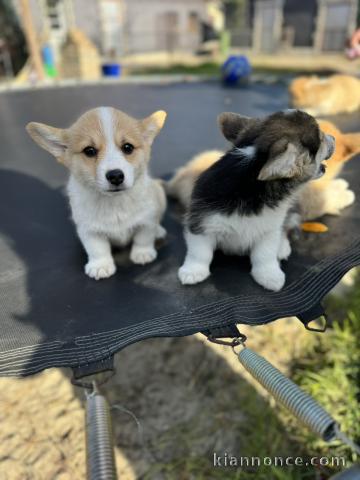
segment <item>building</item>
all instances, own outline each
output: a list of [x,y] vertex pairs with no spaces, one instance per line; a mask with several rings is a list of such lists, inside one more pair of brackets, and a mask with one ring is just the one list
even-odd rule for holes
[[249,48],[257,52],[273,52],[285,49],[302,51],[331,52],[344,50],[347,40],[355,30],[358,8],[358,0],[225,0],[225,24],[231,33],[233,46]]
[[[114,56],[131,53],[155,51],[169,51],[176,50],[195,51],[202,41],[202,24],[208,20],[207,9],[208,0],[29,0],[35,25],[43,40],[50,43],[57,55],[70,28],[76,27],[84,32],[87,36],[99,49],[103,55]],[[20,0],[11,0],[15,10],[19,12],[20,6]]]
[[182,50],[193,51],[201,44],[201,26],[206,17],[206,2],[199,0],[173,0],[169,1],[163,0],[128,0],[126,7],[126,35],[128,43],[127,48],[129,52],[164,50],[170,51],[177,50]]

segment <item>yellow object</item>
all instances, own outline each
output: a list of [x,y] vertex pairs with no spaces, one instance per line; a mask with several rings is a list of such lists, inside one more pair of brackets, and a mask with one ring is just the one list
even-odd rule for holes
[[301,228],[304,232],[319,233],[323,233],[328,231],[328,227],[324,224],[317,222],[304,222],[303,224],[302,222]]

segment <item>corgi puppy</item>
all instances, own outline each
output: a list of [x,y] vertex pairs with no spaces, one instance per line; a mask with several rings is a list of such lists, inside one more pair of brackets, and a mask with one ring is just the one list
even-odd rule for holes
[[108,107],[101,107],[85,112],[70,128],[61,129],[34,122],[29,123],[26,128],[33,140],[41,147],[49,152],[71,172],[67,188],[73,218],[80,239],[88,256],[85,271],[88,276],[97,280],[109,277],[115,273],[116,268],[111,249],[111,245],[124,246],[131,244],[130,259],[137,264],[146,264],[156,259],[155,240],[164,236],[166,231],[159,225],[166,207],[165,193],[160,183],[149,176],[148,167],[152,142],[164,124],[166,116],[165,111],[157,111],[145,119],[137,120],[116,109]]
[[[298,199],[299,209],[301,213],[301,221],[309,221],[326,214],[337,215],[345,208],[352,204],[355,200],[355,194],[348,188],[348,184],[345,180],[336,178],[345,163],[355,155],[360,153],[360,133],[343,134],[333,123],[323,120],[317,120],[320,128],[325,134],[329,134],[335,137],[335,151],[327,163],[326,173],[319,179],[308,182],[300,192]],[[168,195],[176,199],[187,209],[190,204],[191,194],[196,180],[201,173],[212,165],[223,156],[224,152],[216,150],[201,152],[184,166],[179,169],[171,180],[165,184]]]
[[332,115],[343,112],[354,112],[360,108],[360,79],[349,75],[336,74],[325,78],[320,78],[316,76],[302,76],[294,79],[289,87],[290,101],[293,107],[302,109],[315,116],[320,115]]
[[195,183],[186,217],[185,232],[187,251],[185,261],[178,274],[182,284],[194,284],[204,280],[209,276],[214,250],[219,249],[228,254],[240,254],[249,253],[252,266],[251,273],[255,281],[268,290],[279,291],[285,283],[285,275],[280,266],[280,261],[289,258],[291,249],[284,227],[286,218],[299,193],[306,183],[323,175],[325,171],[323,161],[330,158],[334,150],[334,138],[322,132],[314,118],[304,112],[292,110],[273,114],[263,119],[248,118],[234,113],[222,113],[218,119],[223,135],[233,144],[232,148],[209,168],[200,174]]

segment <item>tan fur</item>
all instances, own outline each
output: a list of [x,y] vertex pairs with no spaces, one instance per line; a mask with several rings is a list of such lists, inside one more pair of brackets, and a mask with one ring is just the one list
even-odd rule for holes
[[332,156],[327,162],[327,167],[325,175],[319,179],[311,182],[306,186],[302,192],[300,204],[303,220],[310,220],[322,216],[324,213],[338,215],[342,209],[354,202],[354,194],[348,189],[348,185],[345,180],[336,178],[347,161],[360,152],[360,133],[344,134],[331,122],[323,120],[317,121],[322,131],[335,137],[335,150]]
[[296,78],[289,86],[290,99],[293,107],[305,110],[312,115],[320,115],[329,114],[331,115],[343,112],[352,112],[360,109],[360,79],[347,75],[336,74],[325,78],[320,78],[316,76],[304,76]]
[[317,180],[317,184],[323,184],[332,178],[336,177],[340,172],[344,164],[355,155],[360,152],[360,133],[350,133],[344,134],[331,122],[324,120],[318,120],[319,127],[324,133],[332,135],[335,137],[335,150],[332,156],[327,162],[327,167],[326,174],[321,179]]
[[[347,183],[341,179],[336,179],[344,164],[346,162],[355,155],[360,152],[360,133],[344,134],[331,122],[323,120],[318,121],[321,130],[325,133],[335,136],[335,150],[332,156],[327,162],[327,169],[325,175],[319,179],[310,182],[304,189],[300,200],[300,204],[303,220],[310,220],[318,217],[326,213],[339,214],[342,208],[353,202],[353,192],[349,191],[347,187]],[[176,198],[184,207],[188,207],[193,187],[196,180],[199,175],[217,161],[224,153],[220,151],[212,150],[201,153],[196,156],[189,162],[178,170],[175,175],[166,185],[166,189],[169,196]]]
[[165,184],[165,189],[169,196],[176,199],[185,207],[189,206],[192,189],[198,176],[218,160],[225,153],[217,150],[208,150],[197,155],[184,166],[178,169],[174,177],[170,181]]

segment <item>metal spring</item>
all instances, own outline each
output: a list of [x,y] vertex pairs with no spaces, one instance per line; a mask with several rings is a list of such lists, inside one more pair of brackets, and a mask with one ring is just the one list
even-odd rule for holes
[[295,416],[313,432],[321,437],[326,441],[331,441],[338,437],[338,426],[335,420],[311,397],[285,376],[265,359],[247,347],[241,350],[238,354],[239,361],[245,368],[257,381]]
[[116,480],[116,473],[110,411],[107,399],[95,389],[91,394],[87,394],[86,409],[86,438],[87,476],[88,480]]

